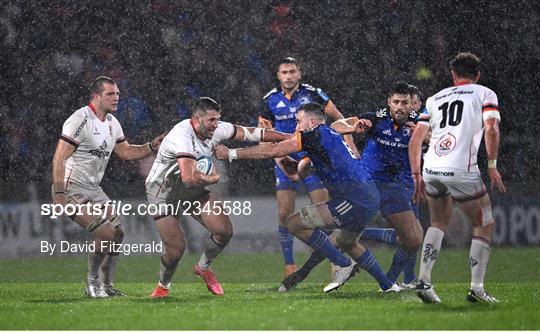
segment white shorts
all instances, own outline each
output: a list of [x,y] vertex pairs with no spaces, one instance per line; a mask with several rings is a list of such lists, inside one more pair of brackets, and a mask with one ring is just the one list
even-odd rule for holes
[[430,168],[424,167],[423,172],[423,176],[426,188],[426,194],[431,197],[436,198],[440,198],[450,194],[454,200],[460,202],[477,199],[482,197],[487,193],[486,188],[481,178],[480,172],[468,172],[460,169],[444,168]]
[[[65,192],[66,202],[68,204],[72,204],[76,205],[89,203],[104,204],[111,200],[100,187],[91,189],[80,186],[75,183],[68,186]],[[52,188],[52,195],[54,198],[54,188]]]
[[[174,215],[178,211],[178,207],[185,207],[182,202],[188,202],[199,201],[204,203],[208,200],[210,191],[209,191],[203,187],[194,187],[188,188],[179,180],[169,184],[155,182],[147,183],[146,188],[146,193],[149,204],[156,205],[157,209],[151,209],[159,212],[153,216],[154,220],[156,221],[169,215]],[[186,206],[192,206],[190,204]]]

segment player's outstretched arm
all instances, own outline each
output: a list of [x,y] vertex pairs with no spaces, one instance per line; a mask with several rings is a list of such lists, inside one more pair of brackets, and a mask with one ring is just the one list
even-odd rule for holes
[[177,161],[181,176],[181,179],[183,183],[190,187],[199,186],[205,186],[213,184],[218,182],[221,176],[215,172],[207,175],[199,171],[196,166],[196,161],[194,157],[186,154],[185,156],[180,156]]
[[485,130],[484,135],[486,149],[488,160],[488,175],[490,179],[491,189],[492,191],[495,186],[499,192],[504,193],[507,191],[503,183],[502,178],[497,168],[497,160],[498,150],[500,139],[499,122],[498,118],[489,118],[484,121],[484,126]]
[[[344,117],[343,114],[339,111],[334,103],[330,100],[329,100],[324,109],[326,115],[331,119],[335,121],[341,120],[345,118]],[[346,133],[342,134],[344,139],[347,144],[353,151],[359,157],[359,153],[354,142],[352,135],[349,134],[351,133]]]
[[372,127],[372,122],[367,119],[360,119],[356,117],[350,117],[350,118],[338,120],[331,124],[331,127],[339,133],[343,135],[355,133],[361,134],[364,133]]
[[236,129],[236,133],[233,139],[238,141],[259,142],[279,142],[290,138],[294,135],[290,134],[284,133],[270,129],[261,128],[257,127],[247,127],[235,125]]
[[295,137],[278,143],[270,144],[261,144],[247,148],[239,149],[229,149],[222,145],[215,146],[215,154],[218,159],[231,161],[235,159],[267,159],[279,157],[283,157],[289,154],[301,151],[301,146],[299,138]]
[[58,204],[65,205],[65,185],[64,181],[65,171],[65,161],[76,151],[76,147],[70,144],[63,140],[59,140],[53,157],[52,164],[52,171],[53,193],[53,200],[54,204]]
[[425,190],[421,172],[421,159],[422,143],[429,131],[429,125],[421,124],[415,129],[411,138],[409,144],[408,150],[412,176],[414,181],[415,189],[413,196],[413,202],[418,203],[425,199],[424,192]]
[[118,157],[124,160],[128,160],[141,159],[157,150],[166,134],[164,133],[159,135],[150,142],[141,145],[137,145],[131,144],[126,141],[121,142],[116,144],[114,150]]

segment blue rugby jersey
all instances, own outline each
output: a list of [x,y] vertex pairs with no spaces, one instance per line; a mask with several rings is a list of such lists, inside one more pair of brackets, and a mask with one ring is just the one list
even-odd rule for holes
[[[375,181],[390,182],[397,182],[405,184],[412,184],[413,182],[411,174],[408,153],[408,146],[412,133],[409,127],[405,126],[395,128],[394,123],[390,115],[390,111],[386,109],[382,109],[374,113],[366,113],[359,116],[359,118],[368,119],[372,122],[372,127],[366,135],[367,143],[362,153],[361,162],[364,168],[371,176]],[[418,115],[415,111],[411,111],[408,121],[416,122]]]
[[355,183],[362,183],[371,180],[370,177],[347,144],[346,144],[341,135],[326,124],[322,124],[310,130],[298,133],[297,138],[301,147],[307,154],[314,166],[315,172],[320,178],[332,197],[342,196],[358,195],[351,188],[355,188]]
[[321,89],[313,87],[307,84],[300,84],[298,88],[292,95],[290,101],[286,96],[284,91],[279,87],[273,89],[264,96],[259,115],[260,116],[272,122],[276,130],[287,133],[294,133],[296,126],[296,113],[301,105],[314,102],[321,104],[324,108],[330,99]]

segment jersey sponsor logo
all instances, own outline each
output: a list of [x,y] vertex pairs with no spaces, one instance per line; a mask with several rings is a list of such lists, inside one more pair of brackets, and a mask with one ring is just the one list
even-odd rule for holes
[[88,119],[88,116],[85,116],[84,119],[75,132],[74,137],[75,138],[77,138],[80,134],[82,130],[86,124]]
[[97,128],[96,126],[94,129],[94,135],[100,135],[100,133]]
[[435,171],[431,169],[427,168],[424,169],[425,173],[430,175],[439,176],[452,177],[456,174],[454,172],[448,171]]
[[110,152],[106,150],[107,146],[108,146],[106,141],[103,141],[103,142],[99,148],[90,150],[89,153],[101,159],[103,159],[109,156],[110,154]]
[[282,120],[293,119],[295,118],[295,114],[293,112],[292,114],[280,115],[276,115],[275,118],[277,120]]
[[408,144],[406,144],[399,142],[393,142],[383,139],[379,137],[376,137],[376,141],[381,144],[392,147],[404,148],[408,148]]
[[286,107],[286,104],[282,101],[280,101],[276,106],[276,108],[282,108]]
[[440,156],[444,156],[447,155],[455,148],[456,144],[456,139],[454,135],[448,133],[441,137],[435,146],[435,153]]

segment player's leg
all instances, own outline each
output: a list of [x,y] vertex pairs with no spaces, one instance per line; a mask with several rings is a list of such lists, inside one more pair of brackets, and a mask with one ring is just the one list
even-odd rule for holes
[[[360,267],[368,272],[379,284],[381,291],[386,292],[394,292],[399,291],[399,287],[390,280],[383,271],[371,251],[358,242],[359,236],[358,232],[353,232],[343,229],[334,231],[335,239],[338,246],[358,263]],[[337,283],[333,280],[325,287],[325,291],[330,291],[338,287]]]
[[397,243],[397,234],[395,229],[391,228],[373,228],[369,227],[364,230],[360,236],[360,240],[369,240],[381,242],[390,245],[395,246]]
[[286,276],[296,271],[296,266],[294,258],[294,236],[290,233],[285,225],[285,222],[288,216],[294,213],[295,203],[297,192],[293,190],[276,190],[276,195],[278,210],[279,223],[278,228],[280,244],[285,265],[284,274]]
[[494,220],[492,216],[490,199],[487,193],[480,198],[469,200],[457,200],[461,209],[473,226],[473,238],[471,242],[469,262],[471,270],[471,288],[467,298],[469,301],[474,302],[480,301],[490,303],[496,303],[499,301],[484,290],[484,280],[490,256],[491,246],[491,241],[494,225]]
[[[399,275],[405,268],[409,264],[416,261],[417,252],[422,243],[423,233],[422,228],[413,211],[411,210],[388,214],[386,217],[395,229],[400,239],[400,243],[393,258],[392,263],[387,273],[388,278],[394,283],[396,282]],[[408,283],[412,282],[414,280],[409,280]]]
[[185,249],[185,240],[183,232],[180,226],[178,217],[171,215],[164,215],[154,217],[157,230],[163,245],[164,251],[160,258],[159,278],[157,286],[150,295],[150,297],[157,298],[168,297],[171,280]]
[[452,206],[453,200],[445,185],[438,183],[432,183],[426,182],[427,199],[430,212],[430,226],[426,232],[423,243],[419,275],[419,281],[417,285],[417,292],[419,296],[424,302],[431,303],[440,302],[439,298],[434,291],[431,285],[431,272],[434,264],[440,251],[442,242],[446,228],[452,213]]
[[86,294],[90,297],[106,297],[108,296],[104,289],[103,284],[99,276],[101,266],[110,249],[109,243],[114,240],[116,232],[115,228],[111,225],[112,213],[106,210],[98,209],[93,209],[94,204],[92,201],[92,193],[72,187],[66,194],[66,203],[74,205],[78,207],[78,215],[70,216],[77,224],[91,233],[91,242],[95,250],[88,253],[88,260],[87,281]]
[[223,291],[222,287],[211,270],[211,264],[216,257],[220,254],[228,243],[233,234],[233,229],[232,224],[228,216],[224,214],[221,204],[211,192],[206,202],[201,202],[201,212],[194,211],[192,216],[210,232],[210,236],[204,240],[204,251],[199,260],[194,267],[194,272],[205,280],[208,288],[214,295],[223,295]]

